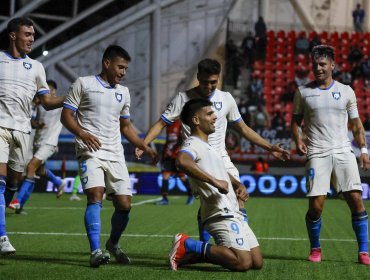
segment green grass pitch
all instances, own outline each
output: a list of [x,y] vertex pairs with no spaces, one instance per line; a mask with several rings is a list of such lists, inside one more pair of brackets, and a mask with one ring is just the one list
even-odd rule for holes
[[[145,201],[152,200],[154,196],[134,196],[129,225],[120,241],[121,245],[132,260],[132,264],[125,266],[117,265],[113,259],[110,264],[94,269],[89,267],[89,248],[83,221],[85,201],[69,201],[69,194],[57,200],[53,194],[33,194],[25,209],[29,215],[17,215],[7,208],[7,228],[11,242],[18,251],[14,256],[0,257],[0,279],[172,279],[306,279],[370,279],[370,267],[357,264],[357,244],[352,230],[350,212],[343,200],[327,199],[323,216],[322,238],[323,258],[322,263],[311,263],[307,261],[309,246],[306,233],[304,218],[307,207],[307,200],[290,198],[250,198],[246,205],[250,220],[250,225],[259,240],[265,262],[262,270],[240,273],[230,272],[218,266],[205,264],[199,264],[180,268],[177,272],[169,270],[167,258],[173,235],[179,232],[184,232],[192,236],[197,237],[196,215],[199,204],[198,200],[191,206],[185,205],[186,196],[170,196],[170,206],[157,206]],[[110,227],[110,219],[113,209],[110,201],[104,201],[101,214],[102,222],[102,246],[107,239]],[[370,211],[370,201],[365,201],[366,207]]]

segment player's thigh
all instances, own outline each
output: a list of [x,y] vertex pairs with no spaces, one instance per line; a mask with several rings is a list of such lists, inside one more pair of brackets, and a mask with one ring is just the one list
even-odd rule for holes
[[333,167],[334,169],[332,181],[333,185],[336,189],[337,192],[360,191],[362,192],[362,187],[356,159],[355,155],[351,152],[347,153],[335,154],[333,156],[334,165]]
[[332,155],[322,157],[315,157],[307,160],[305,167],[306,171],[306,182],[307,196],[316,196],[327,195],[330,189],[330,185],[331,175],[333,170]]
[[25,169],[27,158],[28,151],[30,147],[29,139],[30,135],[19,131],[11,131],[14,143],[10,146],[9,156],[8,167],[17,172],[21,172],[22,173]]
[[44,162],[55,153],[56,153],[58,149],[57,146],[55,146],[44,144],[46,145],[44,145],[37,147],[33,157],[37,158],[38,159],[42,162]]
[[[0,163],[8,164],[10,148],[11,146],[13,141],[12,137],[11,132],[7,129],[0,127]],[[2,174],[6,174],[6,170],[5,173],[0,173]]]
[[250,228],[248,224],[241,218],[219,218],[208,222],[205,226],[206,230],[211,234],[215,241],[217,245],[244,251],[249,251],[253,248],[259,246],[258,242],[253,232]]
[[83,190],[86,192],[87,189],[98,187],[105,187],[105,173],[104,169],[105,169],[104,165],[99,159],[92,157],[88,157],[86,158],[82,158],[78,159],[79,166],[78,166]]
[[105,180],[106,186],[106,193],[107,197],[115,195],[132,196],[131,183],[130,177],[128,171],[125,160],[118,161],[106,161],[106,176]]

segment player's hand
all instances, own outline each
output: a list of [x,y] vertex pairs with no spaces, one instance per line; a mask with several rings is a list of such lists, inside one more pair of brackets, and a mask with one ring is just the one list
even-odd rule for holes
[[283,161],[290,159],[290,152],[282,148],[282,144],[280,143],[273,145],[270,150],[271,153],[274,157],[279,159]]
[[135,155],[137,160],[141,160],[141,157],[144,152],[144,151],[138,148],[135,148]]
[[98,138],[89,133],[85,131],[79,136],[84,143],[88,148],[90,152],[99,150],[101,146],[101,143]]
[[227,194],[229,190],[228,187],[228,182],[223,180],[214,179],[213,185],[218,189],[220,193],[225,194]]
[[151,158],[152,162],[153,165],[157,164],[158,160],[159,160],[158,155],[152,148],[148,147],[147,148],[145,151],[146,154]]
[[235,189],[235,193],[238,199],[243,200],[241,201],[246,202],[248,200],[249,196],[249,194],[246,187],[242,184],[241,184]]
[[296,147],[298,154],[302,156],[302,155],[306,155],[307,153],[307,147],[303,141],[299,141],[296,143]]
[[365,171],[368,171],[366,170],[370,169],[370,162],[368,154],[364,153],[362,153],[359,159],[359,163],[361,168]]

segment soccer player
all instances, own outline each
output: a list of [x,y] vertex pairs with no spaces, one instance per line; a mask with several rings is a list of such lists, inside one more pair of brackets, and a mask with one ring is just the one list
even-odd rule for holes
[[[335,187],[336,191],[344,197],[352,213],[352,226],[357,238],[359,248],[358,255],[358,262],[369,266],[370,262],[368,254],[368,216],[361,197],[362,188],[355,156],[351,148],[347,130],[348,116],[354,137],[361,150],[361,155],[359,159],[360,167],[366,170],[369,163],[368,151],[366,145],[364,130],[358,113],[355,93],[350,87],[342,84],[332,79],[332,72],[335,66],[334,49],[326,45],[320,45],[313,48],[311,55],[313,72],[316,80],[299,88],[294,98],[293,117],[291,126],[293,139],[300,154],[305,154],[307,158],[306,163],[306,185],[309,202],[308,211],[305,218],[311,247],[309,262],[321,262],[320,230],[322,222],[321,214],[323,210],[325,199],[331,184]],[[304,139],[300,130],[303,119],[306,138]]]
[[42,105],[49,110],[61,107],[65,97],[55,97],[50,95],[46,79],[45,71],[41,63],[28,57],[27,54],[31,52],[35,34],[33,21],[28,18],[20,17],[22,18],[14,18],[8,22],[7,29],[9,40],[9,46],[7,50],[0,52],[0,162],[0,254],[4,255],[14,253],[15,249],[10,243],[5,231],[5,207],[9,205],[18,186],[22,179],[22,173],[25,168],[27,152],[29,148],[29,140],[31,128],[31,111],[32,101],[35,95],[39,97]]
[[131,198],[132,194],[129,176],[125,161],[121,139],[121,133],[133,144],[143,150],[152,158],[153,162],[157,161],[157,154],[138,137],[130,121],[130,97],[128,88],[120,84],[128,69],[128,65],[131,60],[130,55],[121,46],[111,45],[105,50],[102,60],[102,69],[100,75],[82,77],[78,78],[70,88],[63,108],[61,120],[65,127],[73,133],[76,137],[75,145],[82,185],[87,198],[87,205],[85,215],[85,225],[91,249],[90,266],[96,267],[109,261],[110,255],[100,249],[100,235],[101,227],[100,214],[104,192],[106,193],[107,199],[112,200],[115,210],[111,219],[111,233],[105,248],[115,257],[117,262],[123,264],[129,264],[130,260],[119,246],[119,240],[128,223],[131,206]]
[[221,155],[208,141],[210,135],[216,131],[217,116],[214,111],[212,102],[205,99],[193,99],[186,103],[181,114],[181,121],[190,127],[191,135],[185,141],[178,154],[176,162],[180,170],[184,171],[189,176],[191,186],[194,192],[199,194],[201,203],[201,218],[206,229],[214,238],[216,245],[211,245],[205,242],[194,240],[182,232],[175,236],[169,258],[171,268],[176,271],[180,265],[202,261],[220,265],[233,271],[245,271],[249,269],[260,269],[263,264],[263,260],[257,239],[244,218],[244,214],[239,210],[237,198],[232,185]]
[[[284,160],[289,157],[289,152],[281,148],[279,144],[273,145],[264,139],[253,130],[245,124],[240,115],[236,102],[230,93],[216,89],[220,76],[221,66],[218,61],[211,59],[205,59],[199,62],[197,77],[199,85],[184,92],[179,92],[168,105],[158,121],[149,129],[144,140],[147,144],[154,140],[165,126],[170,125],[179,117],[182,109],[187,101],[196,98],[200,98],[208,100],[212,102],[217,117],[216,124],[216,131],[209,136],[209,142],[221,155],[238,197],[240,210],[246,214],[244,207],[244,202],[248,197],[245,186],[240,183],[239,174],[238,170],[231,161],[225,147],[225,136],[228,122],[244,137],[253,143],[263,148],[279,159]],[[186,125],[182,124],[182,132],[184,140],[190,134],[190,130]],[[139,160],[142,151],[136,150],[136,155]],[[201,225],[202,223],[198,218],[199,232],[202,233]],[[207,236],[200,236],[200,240],[207,240]]]
[[162,199],[155,204],[160,205],[168,205],[169,203],[168,199],[169,183],[169,179],[171,175],[177,175],[180,179],[186,188],[188,197],[186,204],[190,205],[193,203],[194,199],[188,180],[186,176],[183,172],[179,172],[176,167],[175,164],[177,153],[182,144],[181,129],[181,124],[180,120],[176,120],[172,125],[167,126],[166,137],[166,142],[163,149],[161,164],[162,162],[162,185],[161,189]]
[[[10,203],[9,208],[16,209],[16,213],[19,214],[24,213],[23,207],[34,190],[36,172],[37,175],[46,177],[58,187],[57,197],[61,196],[65,184],[63,180],[56,176],[48,169],[46,169],[44,165],[46,160],[58,150],[58,141],[59,135],[62,129],[62,125],[60,121],[61,108],[49,111],[45,110],[40,104],[36,108],[36,119],[40,125],[36,129],[33,144],[33,156],[27,165],[26,172],[26,177],[21,186],[16,199]],[[50,94],[56,97],[57,83],[52,80],[48,80],[47,82],[50,89]]]

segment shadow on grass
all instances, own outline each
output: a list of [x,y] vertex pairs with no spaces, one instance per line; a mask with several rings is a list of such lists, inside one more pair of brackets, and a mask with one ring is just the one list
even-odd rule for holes
[[[303,261],[307,263],[308,264],[316,264],[309,261],[308,262],[308,257],[300,257],[288,256],[274,255],[264,254],[263,257],[264,259],[277,260],[284,260],[299,261]],[[349,263],[349,262],[345,260],[335,259],[322,259],[322,262],[319,263],[331,263],[335,262],[344,263]]]

